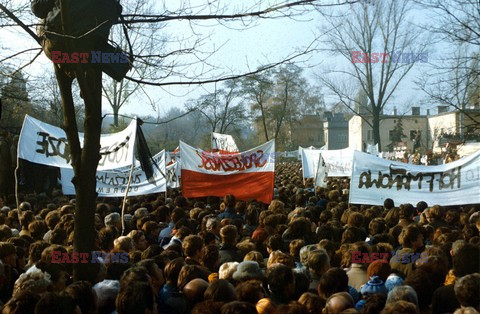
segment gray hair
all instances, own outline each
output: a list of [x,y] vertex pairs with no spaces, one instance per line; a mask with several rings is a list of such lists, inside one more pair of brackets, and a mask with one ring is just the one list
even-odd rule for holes
[[308,257],[310,252],[315,250],[318,249],[317,245],[313,244],[312,244],[304,246],[300,249],[300,253],[299,253],[301,264],[305,267],[307,267],[308,263]]
[[386,299],[386,304],[392,303],[403,300],[404,301],[410,302],[416,305],[417,309],[418,307],[418,297],[416,292],[411,286],[407,285],[403,285],[401,286],[397,286],[392,289],[388,294],[387,301]]

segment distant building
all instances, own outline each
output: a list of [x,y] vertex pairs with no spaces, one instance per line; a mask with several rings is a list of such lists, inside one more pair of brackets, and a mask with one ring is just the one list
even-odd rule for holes
[[295,149],[299,146],[306,147],[311,146],[320,147],[325,144],[323,127],[324,125],[324,118],[320,115],[304,115],[300,120],[294,124],[291,135],[293,147],[291,148]]
[[[415,139],[419,140],[420,147],[429,148],[431,144],[428,123],[428,119],[426,115],[419,115],[418,107],[414,107],[411,115],[381,115],[380,119],[380,130],[381,150],[386,151],[388,146],[392,141],[393,133],[397,124],[401,119],[403,128],[403,133],[406,137],[402,138],[402,141],[405,145],[407,150],[413,150],[415,143]],[[349,147],[359,150],[365,151],[368,144],[374,145],[373,130],[369,123],[372,124],[372,115],[365,115],[360,116],[358,115],[353,116],[348,122],[349,132]]]
[[[464,110],[462,114],[461,110],[448,111],[448,107],[444,106],[438,106],[437,113],[431,116],[428,109],[427,114],[422,115],[420,111],[420,107],[412,107],[412,111],[410,115],[397,115],[395,110],[393,115],[381,115],[380,126],[380,138],[383,152],[389,149],[386,147],[391,143],[395,128],[401,118],[403,129],[403,133],[406,137],[402,137],[402,141],[407,150],[413,151],[416,141],[419,141],[417,145],[428,150],[432,149],[437,150],[441,147],[450,139],[457,139],[458,143],[470,139],[480,138],[480,125],[474,121],[480,121],[480,109],[476,107]],[[373,129],[367,122],[372,123],[372,115],[364,114],[362,116],[356,115],[351,118],[348,122],[348,134],[349,147],[356,149],[365,151],[368,144],[374,144],[373,137]]]
[[325,120],[323,124],[324,137],[326,148],[330,150],[341,149],[349,147],[349,134],[348,129],[349,123],[345,117],[346,116],[342,113],[325,112]]

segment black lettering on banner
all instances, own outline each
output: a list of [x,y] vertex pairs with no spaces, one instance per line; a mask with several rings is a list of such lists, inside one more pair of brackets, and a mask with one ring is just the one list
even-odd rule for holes
[[36,142],[37,145],[36,152],[40,154],[44,154],[47,158],[52,157],[58,156],[65,160],[68,163],[70,163],[70,152],[68,144],[67,139],[63,137],[59,138],[53,137],[49,133],[43,132],[36,132],[41,138],[41,140]]
[[479,181],[480,179],[480,166],[475,169],[469,169],[466,173],[466,181]]
[[108,156],[108,161],[111,162],[120,163],[123,159],[123,161],[127,161],[128,156],[129,144],[130,136],[127,136],[125,140],[119,143],[115,143],[110,146],[100,147],[100,154],[102,157],[99,163],[99,166],[104,166]]
[[461,166],[456,167],[444,172],[426,172],[413,174],[405,169],[395,169],[391,166],[388,173],[384,173],[378,170],[377,174],[372,176],[371,169],[361,173],[359,178],[358,185],[360,189],[364,187],[368,189],[375,185],[376,189],[391,189],[395,184],[397,190],[404,189],[410,191],[412,181],[418,182],[418,189],[421,190],[423,181],[427,184],[430,192],[433,192],[435,187],[435,182],[438,182],[437,190],[441,191],[447,189],[453,190],[461,188]]

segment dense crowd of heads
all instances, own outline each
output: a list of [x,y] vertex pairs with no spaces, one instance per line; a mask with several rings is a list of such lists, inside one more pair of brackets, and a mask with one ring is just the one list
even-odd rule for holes
[[480,205],[446,207],[420,202],[413,204],[395,204],[393,195],[380,206],[348,204],[349,180],[345,178],[330,178],[326,188],[313,188],[311,180],[302,180],[299,163],[279,163],[276,168],[274,199],[270,204],[239,200],[232,195],[199,199],[185,199],[178,190],[169,190],[167,195],[151,195],[128,198],[123,219],[121,214],[122,198],[99,199],[95,211],[95,250],[88,253],[88,261],[93,262],[96,279],[91,282],[72,280],[73,265],[83,257],[73,250],[75,201],[56,191],[50,196],[39,194],[20,195],[21,205],[17,209],[13,195],[0,202],[0,299],[5,313],[210,313],[477,313],[480,309],[480,236]]

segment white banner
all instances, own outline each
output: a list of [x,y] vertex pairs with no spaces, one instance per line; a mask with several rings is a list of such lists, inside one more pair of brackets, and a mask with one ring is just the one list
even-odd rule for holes
[[207,174],[222,175],[226,175],[242,173],[259,172],[267,172],[274,171],[275,153],[275,143],[272,139],[271,141],[245,152],[225,155],[200,150],[180,141],[180,148],[182,152],[181,165],[182,170],[190,170]]
[[167,184],[168,188],[178,188],[180,187],[180,183],[181,171],[180,162],[176,161],[166,166]]
[[[35,163],[63,168],[71,168],[71,160],[70,153],[65,133],[62,129],[43,122],[26,115],[21,132],[18,145],[18,157]],[[101,158],[97,170],[109,170],[131,165],[133,161],[136,133],[136,120],[132,120],[129,126],[121,132],[101,135],[100,141],[101,149],[100,148]],[[83,147],[84,134],[79,132],[79,140]]]
[[327,187],[327,186],[326,177],[327,179],[326,167],[325,163],[322,157],[322,154],[320,154],[318,163],[317,170],[315,178],[315,187]]
[[350,177],[352,169],[353,149],[347,148],[346,149],[336,150],[320,150],[302,149],[302,162],[303,178],[314,178],[317,171],[319,156],[321,154],[326,166],[325,170],[329,177],[341,177],[345,176]]
[[354,151],[354,159],[353,172],[350,188],[350,203],[357,204],[383,205],[384,199],[389,198],[393,199],[396,205],[407,203],[415,204],[420,201],[425,201],[430,206],[438,204],[444,206],[467,204],[480,204],[480,151],[470,156],[445,165],[433,166],[423,166],[391,161],[360,152]]
[[[128,194],[132,196],[144,195],[148,194],[164,192],[166,191],[166,178],[162,175],[166,173],[165,164],[165,152],[164,150],[152,157],[156,163],[158,168],[153,165],[155,184],[150,183],[147,178],[139,163],[137,162],[132,174],[132,178]],[[96,177],[97,181],[96,191],[97,191],[99,197],[123,197],[127,188],[130,172],[130,168],[128,169],[123,168],[123,170],[97,171]],[[61,174],[62,190],[65,195],[74,195],[75,193],[74,185],[71,181],[74,175],[73,169],[65,168],[61,168]]]
[[223,153],[228,152],[232,153],[235,152],[239,152],[238,148],[232,136],[231,135],[223,134],[212,132],[212,151],[215,152],[219,151]]
[[337,150],[325,150],[321,151],[322,157],[324,160],[326,167],[326,171],[329,177],[350,177],[352,172],[353,156],[354,149],[349,148]]

